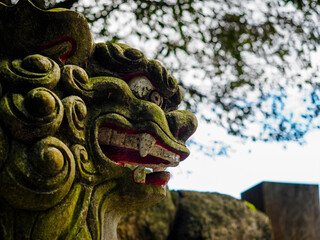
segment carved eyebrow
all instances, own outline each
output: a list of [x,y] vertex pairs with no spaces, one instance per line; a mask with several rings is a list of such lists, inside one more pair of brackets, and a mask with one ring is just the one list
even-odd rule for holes
[[147,59],[142,52],[123,44],[111,43],[104,44],[100,43],[95,46],[94,56],[102,63],[102,67],[109,71],[113,72],[118,77],[127,82],[130,79],[136,76],[146,76],[150,81],[154,87],[163,97],[163,106],[167,109],[176,109],[182,99],[182,92],[176,80],[159,61]]
[[129,74],[134,73],[145,72],[146,66],[148,61],[142,52],[136,49],[130,47],[124,44],[114,43],[99,43],[95,45],[94,53],[93,54],[94,56],[102,66],[104,68],[121,75]]
[[171,97],[176,93],[178,89],[178,85],[176,79],[171,75],[169,75],[167,70],[161,64],[161,63],[155,60],[149,60],[147,66],[147,76],[152,80],[154,84],[159,90],[159,92],[161,92],[165,98],[169,99]]
[[144,73],[132,73],[134,74],[130,74],[122,75],[121,78],[122,79],[126,82],[128,82],[132,79],[136,77],[143,76],[147,78],[150,82],[156,91],[160,92],[159,89],[149,77]]

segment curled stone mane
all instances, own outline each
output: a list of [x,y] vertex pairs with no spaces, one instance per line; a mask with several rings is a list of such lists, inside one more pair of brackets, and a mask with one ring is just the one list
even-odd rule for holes
[[[166,100],[166,109],[171,110],[175,110],[182,100],[182,91],[178,85],[176,80],[173,76],[168,74],[167,70],[158,61],[152,60],[148,60],[141,51],[130,47],[124,44],[107,43],[107,44],[100,43],[95,45],[95,49],[92,58],[94,59],[92,69],[93,67],[93,74],[100,74],[119,77],[123,79],[127,79],[135,75],[143,75],[152,80],[152,84],[161,92]],[[101,71],[97,70],[98,66]],[[90,67],[88,67],[88,71],[90,71]]]
[[124,44],[112,43],[102,43],[94,44],[87,22],[80,14],[66,9],[42,10],[34,6],[30,1],[21,0],[15,6],[10,7],[0,3],[0,36],[0,40],[0,239],[8,240],[15,239],[116,239],[116,227],[121,215],[129,211],[152,205],[165,197],[166,192],[165,187],[170,177],[166,167],[174,167],[190,155],[185,143],[198,126],[194,115],[188,111],[176,110],[182,99],[182,92],[175,78],[157,61],[147,59],[143,53]]

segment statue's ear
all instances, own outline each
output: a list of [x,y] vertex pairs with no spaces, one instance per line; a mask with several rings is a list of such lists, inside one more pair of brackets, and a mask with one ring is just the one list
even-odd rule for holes
[[182,88],[183,87],[179,86],[176,92],[170,98],[165,100],[165,103],[164,110],[167,112],[173,111],[178,109],[178,106],[181,102],[183,98],[183,93]]
[[[37,53],[50,57],[61,65],[68,64],[73,64],[81,66],[85,65],[93,49],[93,42],[89,27],[85,18],[78,13],[65,9],[52,9],[48,11],[42,10],[33,5],[30,1],[19,1],[15,6],[9,7],[0,3],[0,36],[7,36],[0,38],[0,53],[8,56],[19,57]],[[19,40],[16,39],[19,35]]]

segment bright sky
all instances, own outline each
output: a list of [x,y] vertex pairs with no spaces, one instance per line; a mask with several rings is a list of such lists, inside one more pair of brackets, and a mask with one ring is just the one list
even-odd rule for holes
[[[191,152],[190,156],[177,167],[168,169],[171,173],[171,178],[169,182],[169,189],[179,189],[200,191],[217,192],[239,198],[242,192],[263,181],[268,181],[298,183],[320,184],[320,130],[310,130],[304,138],[306,143],[302,145],[294,142],[283,143],[273,142],[275,143],[255,142],[248,141],[243,144],[239,138],[230,136],[221,128],[200,122],[197,130],[191,139],[208,147],[199,151],[199,146],[192,145],[190,148]],[[302,96],[302,94],[293,89],[288,95],[287,101],[285,102],[287,113],[294,112],[297,116],[305,111],[307,105],[303,105],[296,99]],[[212,143],[213,139],[221,141],[231,146],[228,152],[228,156],[210,156],[205,154],[214,146]],[[311,54],[312,60],[316,63],[320,63],[320,51]],[[316,119],[316,125],[320,125],[319,119]]]
[[168,169],[172,174],[169,184],[170,189],[179,189],[200,191],[217,192],[239,198],[241,193],[262,181],[292,182],[320,184],[320,131],[316,130],[308,133],[305,139],[307,143],[302,146],[296,143],[286,143],[286,150],[283,143],[272,143],[252,142],[248,141],[244,144],[239,142],[238,138],[229,136],[221,129],[200,122],[198,129],[192,138],[201,143],[208,143],[212,137],[207,132],[216,133],[215,139],[219,138],[224,141],[232,147],[228,152],[228,156],[207,156],[204,151],[199,151],[199,147],[195,146],[191,146],[191,155],[177,167]]

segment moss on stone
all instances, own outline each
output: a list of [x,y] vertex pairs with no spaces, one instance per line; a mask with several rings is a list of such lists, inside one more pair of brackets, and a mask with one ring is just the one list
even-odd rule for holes
[[[168,180],[169,174],[159,170],[164,167],[177,165],[189,155],[185,142],[197,127],[194,115],[186,111],[175,111],[182,98],[182,93],[176,81],[159,62],[147,59],[143,53],[124,44],[93,44],[88,24],[82,15],[65,9],[42,10],[33,5],[30,0],[21,0],[13,8],[0,3],[0,35],[5,37],[0,39],[0,219],[0,239],[8,240],[19,239],[78,239],[85,240],[116,239],[116,226],[121,214],[155,204],[165,197],[166,191],[163,186]],[[160,213],[156,215],[155,224],[151,229],[154,234],[152,239],[158,239],[162,231],[169,233],[171,228],[164,223],[164,219],[173,223],[177,206],[171,204],[167,207],[168,213]],[[128,82],[134,76],[144,76],[152,88],[152,94],[156,94],[164,105],[158,104],[149,92],[145,98],[139,97]],[[156,181],[150,181],[145,184],[138,184],[132,176],[132,168],[138,164],[143,168],[152,166],[158,172],[145,175]],[[150,137],[155,145],[148,145],[145,136]],[[112,135],[101,134],[101,130],[112,131]],[[133,134],[135,146],[128,144]],[[125,133],[129,140],[124,144]],[[155,217],[150,215],[148,221]],[[131,167],[124,165],[130,163]]]

